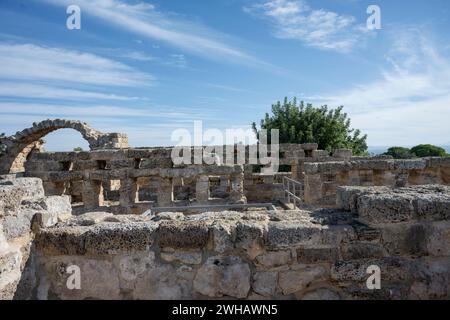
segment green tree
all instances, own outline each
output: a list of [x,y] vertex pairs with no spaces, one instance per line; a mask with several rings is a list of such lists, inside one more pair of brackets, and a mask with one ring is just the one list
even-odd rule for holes
[[415,158],[416,156],[409,148],[399,147],[392,147],[388,149],[386,153],[382,154],[384,155],[388,155],[392,156],[395,159],[408,159]]
[[[351,149],[355,155],[363,155],[367,154],[367,145],[366,143],[367,135],[361,135],[360,129],[352,129],[350,125],[350,120],[343,111],[343,106],[333,109],[328,109],[327,105],[315,108],[310,104],[305,105],[303,101],[298,104],[296,97],[291,101],[285,98],[283,104],[279,101],[272,105],[272,116],[267,113],[260,123],[261,129],[266,129],[270,140],[270,129],[279,129],[279,139],[280,143],[308,143],[312,142],[317,143],[320,149],[331,151],[334,149],[343,148]],[[259,131],[254,121],[252,127],[258,139],[259,137]]]
[[84,150],[80,147],[76,147],[72,150],[76,152],[82,151]]
[[413,147],[411,150],[416,156],[420,157],[424,157],[435,156],[442,157],[447,155],[445,149],[429,144],[423,144]]

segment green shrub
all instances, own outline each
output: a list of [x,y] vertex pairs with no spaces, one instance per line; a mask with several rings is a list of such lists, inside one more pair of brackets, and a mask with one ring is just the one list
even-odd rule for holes
[[422,144],[412,148],[411,151],[413,153],[417,156],[420,157],[426,157],[433,156],[442,157],[447,155],[447,153],[443,148],[439,147],[429,144]]
[[391,147],[382,155],[389,155],[393,157],[395,159],[408,159],[415,158],[416,156],[409,148],[399,147]]

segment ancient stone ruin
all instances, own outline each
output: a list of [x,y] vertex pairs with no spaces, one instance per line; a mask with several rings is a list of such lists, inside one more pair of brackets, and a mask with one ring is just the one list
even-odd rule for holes
[[[395,160],[385,157],[354,157],[349,150],[336,150],[332,153],[317,149],[317,144],[280,144],[280,172],[272,174],[261,173],[261,165],[250,164],[220,165],[215,164],[175,165],[171,158],[172,148],[129,148],[125,134],[100,132],[79,121],[47,120],[8,137],[0,138],[0,299],[197,299],[216,298],[239,299],[450,299],[450,158],[428,158],[409,160]],[[47,133],[62,128],[71,128],[79,131],[89,143],[91,150],[78,152],[41,152],[41,140]],[[370,270],[379,270],[379,286],[369,284]]]

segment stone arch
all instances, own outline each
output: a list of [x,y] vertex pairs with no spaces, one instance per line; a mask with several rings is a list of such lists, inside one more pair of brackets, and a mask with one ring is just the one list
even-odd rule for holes
[[86,123],[74,120],[56,119],[53,120],[49,119],[38,123],[33,123],[33,126],[17,132],[14,135],[0,138],[0,174],[21,172],[18,164],[21,162],[17,159],[26,159],[29,153],[37,149],[40,145],[39,141],[45,136],[51,132],[61,129],[73,129],[79,132],[88,143],[91,150],[109,148],[118,148],[127,147],[127,138],[125,134],[111,133],[103,133],[91,127]]

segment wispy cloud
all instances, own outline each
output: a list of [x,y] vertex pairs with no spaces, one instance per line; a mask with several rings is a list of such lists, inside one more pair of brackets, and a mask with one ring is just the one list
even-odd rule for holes
[[136,108],[132,107],[125,107],[93,104],[75,105],[71,106],[63,104],[21,103],[23,102],[0,102],[0,115],[7,114],[21,115],[21,114],[53,117],[91,117],[114,118],[120,119],[124,117],[140,119],[145,118],[159,118],[182,119],[199,117],[203,118],[207,116],[207,112],[200,113],[200,111],[192,110],[188,108],[177,108],[168,106],[150,105],[143,107]]
[[127,51],[120,54],[121,57],[145,62],[146,61],[150,61],[155,60],[155,57],[152,56],[143,52],[137,51]]
[[87,100],[91,99],[112,100],[125,101],[143,99],[143,98],[118,95],[106,93],[62,88],[54,86],[11,82],[0,82],[0,97],[17,98],[29,98],[46,99],[69,100]]
[[76,4],[81,7],[83,14],[90,15],[101,19],[108,24],[151,39],[161,41],[173,46],[204,57],[223,61],[224,59],[245,64],[256,65],[262,66],[267,64],[259,59],[228,43],[230,38],[206,27],[186,21],[182,21],[179,16],[174,18],[157,10],[154,5],[142,2],[135,4],[131,4],[118,0],[40,0],[55,5],[66,6],[72,4]]
[[351,114],[354,125],[366,130],[369,134],[369,140],[372,145],[383,145],[387,143],[410,144],[433,141],[445,143],[450,135],[448,123],[450,116],[450,60],[441,54],[438,45],[434,44],[425,33],[416,28],[397,28],[392,35],[392,43],[390,52],[385,56],[387,65],[382,69],[380,78],[367,84],[358,85],[333,95],[320,95],[316,97],[317,103],[326,104],[333,106],[344,105],[346,110]]
[[74,51],[58,48],[44,47],[31,44],[0,44],[0,79],[19,79],[23,80],[60,81],[70,83],[77,83],[104,86],[137,86],[150,85],[155,78],[132,68],[122,63],[92,54]]
[[356,18],[350,15],[342,15],[335,12],[322,9],[314,9],[304,0],[266,0],[250,6],[244,7],[244,11],[254,15],[268,20],[273,24],[275,36],[281,39],[287,39],[298,40],[302,42],[307,46],[322,49],[346,52],[351,50],[363,41],[363,36],[368,33],[367,28],[363,25],[357,23]]

